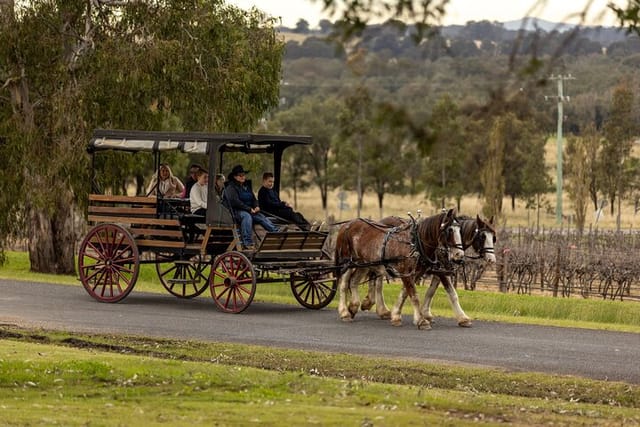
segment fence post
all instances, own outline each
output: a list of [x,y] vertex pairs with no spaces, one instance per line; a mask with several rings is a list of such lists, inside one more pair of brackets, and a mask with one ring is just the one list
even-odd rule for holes
[[502,252],[502,268],[497,268],[498,274],[499,290],[504,293],[507,292],[507,283],[506,283],[508,276],[508,260],[510,251],[508,248],[504,248]]
[[559,285],[560,275],[560,253],[561,249],[558,245],[557,250],[556,265],[555,269],[555,273],[553,283],[553,297],[557,297]]

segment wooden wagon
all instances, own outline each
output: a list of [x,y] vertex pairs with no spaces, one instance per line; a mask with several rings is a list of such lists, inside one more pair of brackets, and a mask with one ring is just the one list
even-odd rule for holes
[[[328,236],[327,232],[294,230],[264,233],[255,251],[241,251],[239,230],[231,214],[216,197],[215,179],[209,179],[207,217],[190,213],[188,199],[117,195],[94,188],[88,198],[88,220],[90,227],[80,246],[78,260],[79,278],[87,292],[99,302],[117,302],[123,300],[135,286],[142,263],[154,264],[161,283],[168,292],[179,298],[191,298],[200,295],[208,288],[216,305],[225,312],[240,313],[252,303],[258,283],[288,282],[297,301],[306,308],[321,309],[332,300],[336,292],[333,262],[323,249]],[[208,158],[210,176],[214,177],[223,170],[223,154],[232,152],[248,154],[267,153],[272,156],[276,192],[279,188],[283,152],[290,146],[311,144],[311,138],[306,136],[243,134],[224,134],[95,130],[87,149],[94,158],[106,152],[150,153],[158,170],[163,154],[172,151],[188,154],[198,153]]]

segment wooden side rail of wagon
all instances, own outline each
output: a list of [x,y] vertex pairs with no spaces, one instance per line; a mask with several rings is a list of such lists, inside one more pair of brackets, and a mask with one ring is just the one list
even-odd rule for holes
[[157,199],[153,197],[127,196],[118,196],[89,194],[88,220],[91,225],[106,223],[119,224],[128,230],[139,248],[153,247],[166,248],[185,248],[185,240],[179,219],[170,219],[158,218],[157,209]]
[[90,224],[112,223],[121,225],[130,232],[138,248],[161,248],[174,251],[182,249],[196,251],[203,255],[207,252],[207,245],[215,245],[217,253],[232,249],[235,245],[235,238],[232,227],[207,227],[204,223],[204,217],[190,214],[180,214],[167,217],[166,213],[158,211],[158,200],[154,197],[126,196],[116,196],[93,194],[89,196],[88,220]]

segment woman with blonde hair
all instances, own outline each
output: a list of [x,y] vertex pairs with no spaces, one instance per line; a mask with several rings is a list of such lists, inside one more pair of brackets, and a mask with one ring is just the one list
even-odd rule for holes
[[147,196],[161,196],[165,198],[176,198],[180,197],[184,190],[184,185],[179,178],[174,176],[168,164],[164,163],[160,165],[159,174],[154,174],[147,190]]

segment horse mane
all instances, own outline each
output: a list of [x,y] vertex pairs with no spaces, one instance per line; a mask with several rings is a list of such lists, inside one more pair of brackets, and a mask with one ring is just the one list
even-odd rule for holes
[[417,233],[425,248],[429,250],[430,254],[434,252],[438,245],[440,229],[442,223],[448,212],[441,212],[441,213],[428,217],[424,218],[418,222],[417,229]]

